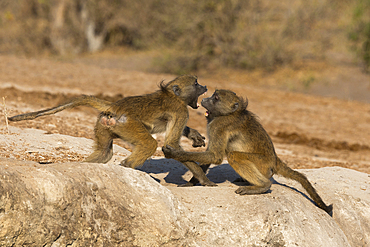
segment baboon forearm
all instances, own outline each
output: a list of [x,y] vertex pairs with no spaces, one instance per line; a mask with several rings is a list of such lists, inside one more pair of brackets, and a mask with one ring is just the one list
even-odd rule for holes
[[175,116],[172,121],[168,122],[166,132],[165,138],[164,145],[169,145],[177,149],[180,148],[180,139],[183,134],[183,130],[184,130],[186,126],[187,118],[186,116]]
[[173,158],[181,162],[193,161],[196,162],[203,164],[221,164],[223,159],[223,155],[216,155],[215,153],[206,151],[207,152],[186,152],[180,151],[174,154],[173,153]]

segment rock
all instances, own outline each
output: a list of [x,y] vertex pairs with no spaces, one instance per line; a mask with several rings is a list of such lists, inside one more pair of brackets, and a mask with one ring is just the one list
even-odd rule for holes
[[0,159],[0,246],[64,246],[68,245],[79,246],[104,246],[128,246],[178,246],[187,241],[187,230],[186,217],[182,216],[181,205],[171,192],[156,182],[143,172],[115,165],[80,163],[71,163],[47,165],[43,165],[33,162],[23,162],[6,159]]
[[[25,129],[10,126],[10,134],[2,135],[0,133],[0,149],[7,150],[7,153],[5,157],[20,160],[31,160],[47,163],[54,162],[62,163],[66,161],[74,161],[83,160],[93,152],[94,141],[90,139],[59,134],[49,134],[43,130],[25,128]],[[107,163],[112,164],[118,164],[131,153],[120,146],[114,144],[113,150],[114,154],[113,158]]]
[[[332,167],[317,169],[299,170],[307,176],[325,202],[334,206],[332,217],[322,210],[315,206],[299,183],[274,175],[274,183],[268,193],[262,195],[240,196],[234,193],[238,186],[231,182],[238,176],[228,164],[211,167],[207,175],[219,187],[200,187],[183,188],[176,186],[189,180],[192,175],[182,164],[173,160],[161,158],[149,159],[138,171],[118,166],[120,160],[126,157],[130,153],[115,145],[115,157],[107,164],[70,163],[59,163],[44,165],[34,162],[0,158],[0,246],[166,246],[352,246],[370,246],[370,175],[352,170],[338,167]],[[42,130],[19,130],[13,128],[10,135],[0,135],[0,147],[8,151],[10,157],[29,158],[21,155],[31,149],[36,155],[51,156],[62,160],[66,154],[61,151],[87,155],[91,152],[92,140],[53,134],[47,135]]]
[[327,201],[333,203],[334,207],[334,211],[333,218],[345,234],[351,246],[370,246],[370,175],[349,169],[337,167],[324,168],[308,170],[304,170],[305,174],[313,181],[315,187],[319,187],[324,194]]
[[[199,246],[354,246],[369,246],[370,240],[369,236],[370,230],[370,185],[369,175],[348,169],[336,167],[307,170],[301,170],[315,186],[325,202],[334,205],[333,218],[315,206],[299,183],[278,176],[274,177],[276,181],[272,186],[270,192],[263,195],[241,196],[234,193],[236,186],[229,185],[212,188],[193,187],[185,189],[176,187],[168,187],[184,204],[195,235],[201,236],[201,243],[207,243]],[[228,168],[223,165],[222,170],[212,171],[210,173],[227,173]],[[351,193],[342,193],[346,190]]]
[[[233,193],[237,186],[225,182],[214,188],[197,186],[190,188],[170,186],[165,187],[156,182],[147,173],[110,164],[68,163],[43,165],[33,162],[25,162],[8,159],[0,159],[0,242],[1,246],[64,246],[68,245],[79,246],[105,246],[292,246],[367,246],[369,242],[370,211],[369,178],[366,174],[342,168],[329,168],[313,170],[301,170],[307,175],[327,203],[334,203],[334,213],[332,217],[314,205],[305,195],[301,187],[293,181],[277,177],[269,193],[263,195],[241,196]],[[211,173],[218,169],[229,169],[227,165],[211,168]],[[173,166],[177,166],[177,162],[167,160]]]

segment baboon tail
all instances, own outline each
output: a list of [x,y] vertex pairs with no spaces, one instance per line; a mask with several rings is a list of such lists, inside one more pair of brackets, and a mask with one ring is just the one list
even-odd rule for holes
[[111,102],[99,99],[94,96],[84,95],[81,96],[76,98],[74,98],[70,100],[65,103],[55,107],[39,111],[22,114],[18,115],[8,118],[8,120],[13,121],[30,120],[42,116],[54,114],[63,110],[73,108],[79,106],[89,106],[101,111],[105,111],[109,109]]
[[331,205],[327,206],[323,201],[316,191],[315,189],[308,180],[306,176],[303,174],[290,168],[278,158],[277,159],[277,166],[276,173],[285,177],[289,179],[295,180],[299,182],[317,205],[317,206],[325,211],[329,214],[332,212],[333,206]]

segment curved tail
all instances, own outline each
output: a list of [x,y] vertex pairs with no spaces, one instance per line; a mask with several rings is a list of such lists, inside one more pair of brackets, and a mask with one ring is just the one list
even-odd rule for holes
[[317,205],[317,206],[325,211],[329,214],[332,212],[333,206],[331,205],[327,206],[323,201],[316,191],[315,189],[308,180],[306,176],[290,168],[278,158],[277,159],[277,166],[276,173],[285,177],[289,179],[292,179],[297,181],[300,183],[310,196]]
[[63,110],[73,108],[79,106],[89,106],[101,111],[105,111],[108,110],[111,105],[111,102],[99,99],[94,96],[84,95],[83,95],[76,98],[74,98],[61,105],[43,110],[18,115],[8,118],[9,121],[13,121],[30,120],[42,116],[54,114]]

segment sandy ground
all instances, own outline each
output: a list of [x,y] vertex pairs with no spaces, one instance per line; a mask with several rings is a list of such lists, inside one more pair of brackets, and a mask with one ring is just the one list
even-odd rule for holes
[[[198,74],[200,83],[208,87],[208,97],[216,87],[231,89],[241,96],[248,97],[250,110],[258,115],[261,122],[273,139],[278,154],[291,168],[315,168],[331,166],[341,166],[370,174],[370,104],[329,97],[317,96],[280,90],[265,83],[250,82],[242,76],[238,77],[207,76]],[[117,65],[114,60],[105,59],[111,63],[94,63],[87,60],[63,60],[40,58],[26,58],[0,55],[0,98],[1,102],[0,125],[0,134],[5,140],[0,143],[0,157],[10,157],[22,160],[33,160],[41,163],[77,161],[83,160],[91,150],[75,152],[72,147],[55,149],[56,156],[48,156],[38,152],[16,148],[20,143],[11,139],[12,129],[8,133],[4,115],[3,97],[5,98],[6,114],[10,116],[54,106],[69,98],[84,94],[91,94],[113,101],[117,100],[125,96],[149,93],[157,89],[161,80],[170,81],[175,75],[140,72]],[[46,131],[38,138],[32,139],[28,142],[46,143],[42,135],[59,134],[93,139],[93,129],[97,114],[95,110],[84,107],[61,112],[53,116],[44,117],[29,121],[8,124],[26,131],[27,127]],[[189,108],[190,118],[188,125],[206,135],[206,122],[203,108],[195,110]],[[160,149],[164,136],[157,136],[159,148],[155,155],[157,161],[164,157]],[[181,142],[185,149],[192,149],[190,143],[185,139]],[[130,150],[129,146],[119,141],[114,142]],[[369,76],[361,75],[362,80],[369,80]],[[263,81],[262,77],[256,81]]]

